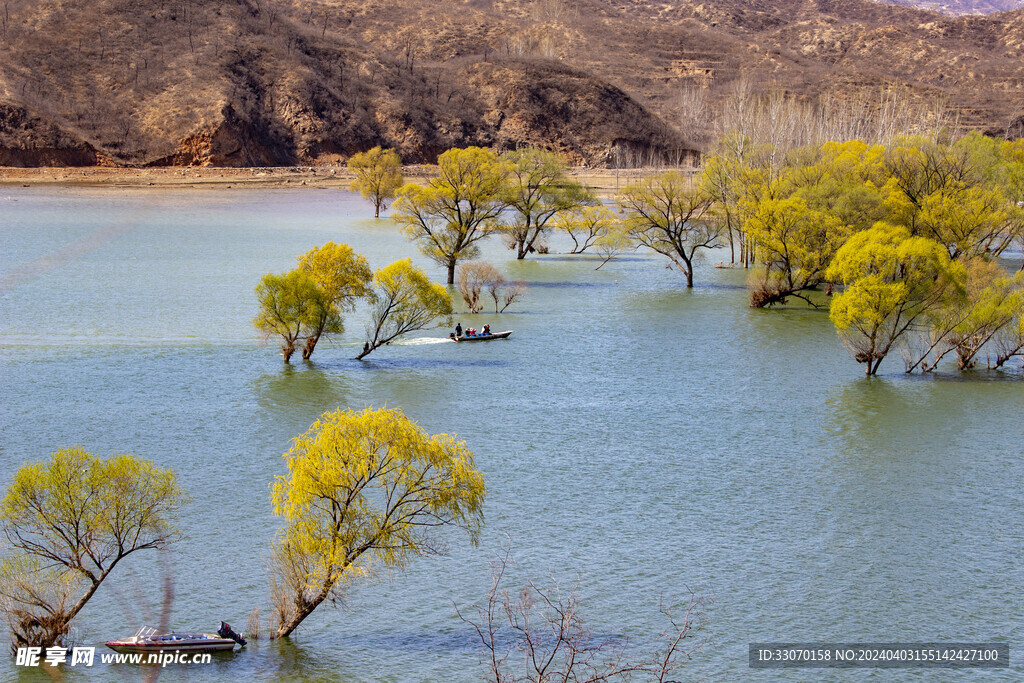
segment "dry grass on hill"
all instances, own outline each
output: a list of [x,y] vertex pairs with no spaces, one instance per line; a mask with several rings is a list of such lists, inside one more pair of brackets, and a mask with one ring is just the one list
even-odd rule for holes
[[1024,108],[1024,12],[956,18],[861,0],[717,0],[696,4],[627,0],[303,0],[172,0],[8,0],[0,10],[0,165],[195,165],[250,166],[336,163],[375,144],[397,147],[407,162],[430,162],[447,147],[477,144],[505,148],[534,143],[560,150],[577,163],[606,164],[628,150],[634,159],[675,161],[704,146],[713,131],[714,109],[741,73],[808,99],[837,88],[848,93],[900,84],[924,99],[941,95],[964,112],[964,122],[993,131],[1005,130]]

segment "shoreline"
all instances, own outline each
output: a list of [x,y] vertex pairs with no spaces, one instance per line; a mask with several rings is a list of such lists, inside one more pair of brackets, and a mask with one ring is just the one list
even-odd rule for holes
[[[344,166],[294,167],[249,167],[245,168],[195,167],[129,168],[96,166],[92,167],[0,167],[0,186],[51,186],[130,189],[199,189],[278,189],[299,187],[348,190],[355,175]],[[611,197],[624,184],[664,169],[600,169],[578,167],[570,169],[570,175],[589,187],[602,197]],[[424,182],[436,174],[436,166],[415,165],[402,167],[407,182]]]

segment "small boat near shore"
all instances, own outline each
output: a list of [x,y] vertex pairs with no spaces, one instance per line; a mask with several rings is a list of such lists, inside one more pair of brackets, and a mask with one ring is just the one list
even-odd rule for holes
[[219,634],[201,633],[203,634],[173,633],[158,634],[156,628],[151,626],[143,626],[132,636],[125,639],[106,642],[107,647],[119,653],[139,653],[169,651],[208,653],[232,650],[237,643],[244,645],[244,640],[223,637]]
[[503,339],[507,338],[512,334],[512,330],[487,334],[478,334],[470,336],[469,335],[455,336],[454,334],[449,338],[457,342],[472,342],[489,341],[497,339]]

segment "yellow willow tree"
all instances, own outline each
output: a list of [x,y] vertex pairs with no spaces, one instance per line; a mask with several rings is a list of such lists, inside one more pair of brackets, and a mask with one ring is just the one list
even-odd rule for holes
[[512,211],[513,221],[506,229],[506,234],[519,259],[524,259],[527,254],[535,250],[535,245],[547,229],[551,219],[560,213],[594,202],[593,198],[583,185],[568,178],[566,162],[557,153],[536,148],[526,148],[506,153],[503,157],[511,164],[504,201]]
[[856,233],[839,249],[826,275],[831,280],[842,284],[845,291],[833,297],[829,316],[857,362],[866,363],[866,375],[875,375],[881,362],[903,336],[928,315],[964,296],[965,269],[962,265],[951,260],[943,245],[924,237],[912,237],[905,227],[878,223],[870,229]]
[[603,205],[588,205],[576,207],[560,213],[553,219],[553,227],[566,233],[573,242],[573,247],[569,253],[574,254],[582,253],[593,246],[597,240],[620,226],[621,222],[619,217],[614,211]]
[[784,199],[768,199],[760,202],[743,228],[754,244],[758,260],[764,264],[764,277],[751,283],[750,306],[762,307],[785,302],[788,297],[795,296],[811,303],[802,292],[814,288],[824,280],[826,270],[837,249],[843,244],[850,231],[837,217],[810,208],[803,198],[795,195]]
[[373,288],[369,295],[371,302],[371,319],[367,326],[367,339],[362,350],[356,359],[361,359],[376,349],[410,332],[423,329],[431,325],[439,318],[448,318],[452,312],[452,298],[445,287],[431,281],[424,271],[413,266],[411,259],[405,258],[378,270],[373,277]]
[[[996,262],[979,258],[967,263],[967,293],[962,306],[953,308],[964,318],[953,330],[949,340],[949,347],[956,352],[959,369],[974,367],[978,355],[985,346],[1019,321],[1024,313],[1024,273],[1008,274]],[[965,316],[956,309],[964,309]]]
[[703,220],[713,201],[703,189],[696,187],[682,173],[670,171],[665,173],[646,178],[623,189],[620,199],[630,236],[637,243],[665,256],[685,275],[688,288],[693,288],[694,260],[698,250],[719,247],[722,225],[717,221]]
[[408,237],[417,242],[426,256],[447,269],[447,284],[454,284],[455,270],[459,261],[474,258],[479,253],[477,242],[500,228],[498,219],[505,205],[504,201],[510,165],[489,150],[477,146],[464,149],[451,149],[438,156],[438,176],[431,179],[425,187],[409,183],[400,190],[394,206],[394,217]]
[[344,331],[342,313],[352,311],[358,299],[367,296],[373,274],[365,257],[354,252],[349,245],[329,242],[322,246],[314,248],[298,257],[298,268],[309,276],[319,288],[319,295],[327,304],[323,306],[313,306],[309,308],[307,318],[303,324],[303,331],[306,341],[302,354],[303,360],[309,360],[319,339],[325,334],[337,334]]
[[267,336],[278,335],[281,339],[281,354],[287,364],[296,350],[296,346],[310,324],[315,324],[320,327],[322,332],[342,329],[342,321],[324,293],[310,275],[299,268],[280,275],[270,273],[263,275],[255,290],[259,308],[258,314],[253,320],[253,325]]
[[377,146],[368,151],[355,154],[348,160],[347,165],[356,177],[351,184],[351,189],[358,192],[373,203],[375,208],[375,218],[379,218],[380,211],[387,209],[386,202],[393,198],[404,181],[400,156],[392,149],[385,149]]
[[47,461],[22,465],[17,471],[0,505],[0,525],[7,549],[0,567],[0,596],[15,647],[49,647],[63,644],[71,623],[111,573],[126,558],[138,551],[165,548],[178,537],[173,520],[185,499],[173,472],[131,455],[116,455],[104,460],[78,447],[56,451]]
[[360,412],[340,410],[324,413],[305,434],[295,438],[293,447],[284,455],[289,474],[277,477],[271,488],[274,512],[286,523],[274,546],[272,586],[275,619],[274,638],[286,637],[325,600],[335,600],[344,586],[355,578],[403,567],[411,556],[436,554],[440,548],[432,532],[438,527],[453,526],[466,530],[475,543],[483,522],[484,480],[474,466],[473,454],[451,435],[430,435],[396,409],[368,409]]

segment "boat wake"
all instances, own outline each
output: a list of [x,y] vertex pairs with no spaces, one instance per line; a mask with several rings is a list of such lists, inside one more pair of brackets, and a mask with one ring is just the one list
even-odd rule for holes
[[433,337],[420,337],[422,338],[417,338],[395,341],[392,345],[401,346],[415,346],[449,343],[453,340],[447,338]]

